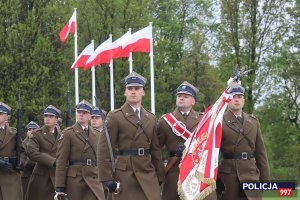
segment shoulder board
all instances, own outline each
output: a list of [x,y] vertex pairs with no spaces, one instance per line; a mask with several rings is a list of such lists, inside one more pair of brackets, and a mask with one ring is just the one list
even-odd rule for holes
[[114,113],[122,110],[120,109],[122,108],[117,108],[119,109],[116,109],[110,112]]
[[18,130],[14,127],[9,127],[13,130],[16,131]]
[[72,125],[71,127],[68,127],[63,130],[62,133],[64,133],[69,130],[73,129]]
[[42,131],[42,128],[38,128],[34,130],[32,131],[34,132]]
[[156,117],[155,114],[154,114],[149,110],[143,107],[148,113],[155,117]]
[[162,118],[168,114],[168,113],[164,114],[157,120],[159,120],[164,119]]
[[252,114],[248,115],[252,118],[256,119],[257,121],[257,118]]

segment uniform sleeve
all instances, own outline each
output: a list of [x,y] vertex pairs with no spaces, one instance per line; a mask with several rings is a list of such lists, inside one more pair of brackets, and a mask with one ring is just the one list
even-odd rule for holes
[[266,181],[270,180],[270,176],[268,160],[267,155],[264,144],[259,122],[257,121],[258,124],[257,129],[257,135],[255,147],[255,155],[257,166],[260,171],[260,181]]
[[34,132],[33,135],[33,137],[29,139],[29,141],[27,151],[28,157],[33,161],[41,164],[47,166],[52,167],[55,162],[55,158],[48,154],[49,153],[44,153],[40,152],[39,136],[37,132]]
[[[110,154],[106,137],[105,130],[103,129],[98,140],[97,147],[97,158],[99,178],[101,182],[102,181],[113,180],[112,162],[111,161]],[[114,115],[111,111],[107,116],[108,128],[108,132],[112,146],[113,151],[117,142],[118,130],[117,120],[115,119]]]
[[161,148],[158,140],[157,131],[156,133],[157,127],[155,126],[153,130],[154,133],[153,136],[151,143],[150,154],[151,152],[152,162],[155,167],[156,171],[156,172],[159,182],[163,182],[164,178],[164,168],[162,158]]
[[166,137],[163,131],[163,126],[164,120],[165,119],[161,118],[158,120],[157,129],[157,134],[160,147],[161,147],[162,149],[165,144]]
[[66,182],[67,168],[67,163],[69,162],[70,146],[70,133],[69,135],[66,131],[65,133],[62,133],[62,134],[58,141],[57,154],[56,166],[55,179],[55,187],[65,187]]

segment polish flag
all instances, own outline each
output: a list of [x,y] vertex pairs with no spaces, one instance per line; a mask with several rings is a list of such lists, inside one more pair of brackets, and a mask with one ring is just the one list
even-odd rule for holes
[[66,41],[67,38],[69,33],[75,34],[76,24],[76,11],[74,11],[72,16],[67,23],[60,32],[59,35],[60,35],[60,39],[62,44]]
[[97,48],[94,52],[89,58],[86,63],[84,67],[84,71],[85,70],[89,69],[96,65],[101,64],[109,64],[111,59],[110,58],[110,45],[112,44],[112,40],[111,37],[105,41],[97,47]]
[[85,48],[82,52],[77,58],[76,60],[72,65],[70,69],[73,69],[83,67],[85,66],[86,62],[93,53],[94,51],[94,44],[92,43],[85,47]]
[[129,52],[150,52],[150,46],[152,39],[152,28],[150,25],[138,31],[131,35],[126,39],[122,42],[122,46],[123,50],[122,55],[128,55],[129,58]]
[[130,38],[131,32],[132,31],[129,31],[126,33],[118,39],[116,40],[110,45],[111,49],[111,59],[122,58],[128,58],[129,56],[129,54],[123,53],[122,44],[122,43],[126,41],[129,36]]

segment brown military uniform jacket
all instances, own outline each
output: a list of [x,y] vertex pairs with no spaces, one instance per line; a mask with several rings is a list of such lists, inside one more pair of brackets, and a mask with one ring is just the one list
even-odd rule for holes
[[37,129],[32,132],[33,137],[29,139],[27,150],[28,157],[34,162],[37,162],[32,173],[29,183],[26,196],[26,200],[53,200],[55,193],[54,185],[55,177],[55,169],[54,165],[56,158],[56,154],[58,142],[58,137],[59,139],[61,134],[59,130],[55,128],[55,133],[50,133],[49,129],[45,126]]
[[24,167],[23,171],[21,171],[22,188],[23,192],[23,199],[25,199],[28,186],[31,175],[35,165],[35,162],[31,161],[28,157],[27,153],[27,149],[29,141],[29,137],[28,136],[23,140],[22,145],[24,149],[25,150],[23,159],[21,161]]
[[[141,123],[143,124],[145,132],[143,130],[137,123],[137,117],[130,105],[126,103],[119,109],[117,109],[109,113],[107,117],[108,123],[108,129],[112,146],[114,152],[130,150],[135,150],[139,148],[150,149],[150,155],[116,155],[116,180],[121,182],[121,191],[118,195],[113,195],[113,199],[123,199],[121,200],[135,199],[144,200],[142,199],[157,200],[161,199],[159,183],[163,181],[163,167],[160,148],[156,132],[156,119],[154,115],[141,107],[140,115],[141,117]],[[98,145],[98,150],[97,154],[99,163],[99,175],[101,181],[113,180],[112,170],[105,134],[104,132],[100,137]]]
[[[236,199],[240,198],[239,194],[241,194],[240,186],[240,182],[247,181],[265,181],[270,180],[269,167],[262,135],[259,122],[254,116],[243,113],[243,124],[239,122],[233,113],[229,110],[227,110],[224,115],[223,120],[223,125],[221,146],[220,150],[222,154],[233,154],[245,152],[253,152],[255,158],[241,160],[235,159],[222,159],[218,169],[218,175],[222,182],[224,183],[225,189],[222,194],[221,199]],[[261,199],[261,191],[249,191],[245,191],[246,195],[249,199]]]
[[[19,172],[0,169],[0,200],[4,199],[5,200],[21,200],[22,198],[22,194],[21,177]],[[15,157],[16,155],[16,150],[15,152],[16,144],[16,129],[6,126],[4,131],[0,131],[0,157]]]
[[[173,133],[172,129],[162,116],[159,120],[158,122],[157,133],[158,135],[161,148],[163,148],[163,146],[166,146],[168,152],[170,152],[175,153],[179,144],[183,144],[185,141],[184,139],[178,136]],[[172,199],[173,200],[178,200],[180,199],[177,191],[177,185],[179,174],[179,168],[178,166],[180,162],[180,159],[178,159],[177,163],[170,169],[166,175],[165,180],[165,182],[163,188],[163,199],[166,200]],[[176,108],[173,113],[173,114],[177,120],[183,122],[186,126],[187,129],[191,132],[195,129],[199,121],[199,113],[198,113],[192,109],[186,119],[182,116],[181,112]]]
[[[72,127],[64,129],[62,136],[59,140],[59,142],[57,154],[57,158],[55,187],[61,187],[66,188],[66,192],[68,195],[69,199],[76,200],[82,200],[86,199],[93,200],[97,200],[104,199],[104,193],[102,185],[99,180],[97,167],[96,160],[96,148],[97,142],[100,132],[89,126],[89,140],[92,146],[87,142],[82,134],[85,134],[80,124],[76,122]],[[91,160],[93,162],[91,165],[81,164],[73,164],[70,162],[77,161],[83,161],[87,162],[87,160]],[[70,164],[68,167],[68,162]]]

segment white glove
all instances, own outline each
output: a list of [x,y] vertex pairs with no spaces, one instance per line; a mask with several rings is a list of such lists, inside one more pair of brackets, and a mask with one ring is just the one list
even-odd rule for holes
[[56,193],[54,197],[54,200],[59,200],[60,195],[62,197],[67,197],[67,194],[63,192],[54,192]]

